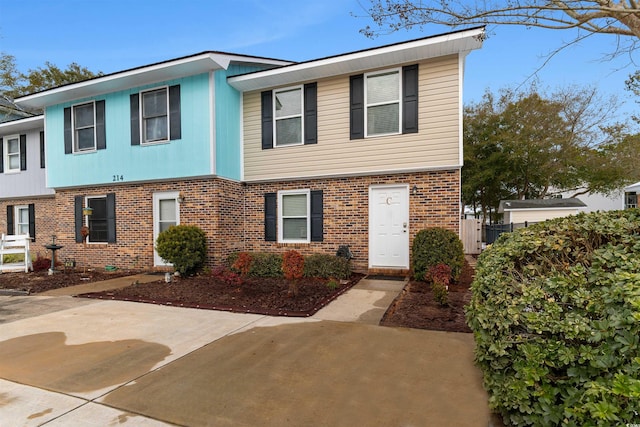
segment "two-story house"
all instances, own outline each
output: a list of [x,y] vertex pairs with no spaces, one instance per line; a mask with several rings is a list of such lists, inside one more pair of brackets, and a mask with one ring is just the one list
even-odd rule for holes
[[55,233],[56,211],[54,191],[46,186],[46,168],[44,126],[44,117],[41,115],[0,123],[0,233],[9,235],[20,234],[29,234],[34,242],[31,246],[32,253],[41,253],[44,257],[46,250],[43,246],[50,242],[50,236]]
[[350,245],[357,270],[408,270],[412,237],[422,227],[441,226],[459,232],[460,204],[460,170],[462,166],[462,86],[465,55],[481,46],[484,33],[480,27],[301,63],[214,52],[209,52],[129,70],[19,98],[18,106],[45,109],[46,145],[48,184],[55,189],[57,235],[65,256],[84,264],[142,268],[165,265],[152,248],[159,232],[176,223],[200,226],[208,235],[209,265],[215,265],[230,253],[237,250],[283,251],[291,247],[305,254],[314,252],[335,253],[340,245]]

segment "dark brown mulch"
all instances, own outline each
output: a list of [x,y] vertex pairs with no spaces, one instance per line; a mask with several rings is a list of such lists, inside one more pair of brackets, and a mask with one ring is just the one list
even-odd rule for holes
[[299,285],[299,295],[289,296],[289,286],[286,280],[274,278],[246,279],[242,285],[229,284],[210,275],[174,278],[171,283],[157,282],[135,284],[122,289],[80,295],[89,298],[115,299],[187,307],[282,316],[303,317],[310,316],[357,283],[364,275],[354,273],[348,281],[335,287],[328,286],[328,281],[323,279],[304,279]]
[[434,300],[431,285],[424,282],[410,281],[391,305],[383,317],[380,324],[384,326],[392,326],[455,332],[471,332],[466,323],[464,312],[464,306],[468,304],[471,298],[470,287],[474,274],[473,268],[465,261],[465,265],[457,283],[449,285],[449,305],[444,307]]
[[139,272],[120,270],[112,272],[101,270],[91,269],[83,270],[67,271],[57,271],[54,275],[49,275],[47,270],[27,273],[21,272],[7,272],[0,274],[0,289],[9,289],[28,292],[31,294],[41,293],[50,290],[77,285],[107,280],[119,277],[128,276]]

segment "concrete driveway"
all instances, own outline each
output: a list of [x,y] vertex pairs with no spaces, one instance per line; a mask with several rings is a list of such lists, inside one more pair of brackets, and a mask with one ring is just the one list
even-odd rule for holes
[[379,285],[366,283],[354,288],[309,319],[274,317],[113,301],[84,300],[67,297],[0,297],[0,426],[169,426],[483,426],[490,425],[490,416],[479,370],[473,366],[473,340],[471,335],[374,326],[397,291],[381,290]]

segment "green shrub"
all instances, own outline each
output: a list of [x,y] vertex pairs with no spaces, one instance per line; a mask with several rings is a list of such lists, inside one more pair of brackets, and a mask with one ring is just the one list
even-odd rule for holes
[[432,283],[432,289],[434,300],[441,306],[445,307],[449,305],[449,299],[448,289],[447,285],[437,281]]
[[[282,266],[282,255],[275,253],[248,252],[251,260],[247,276],[251,277],[283,277]],[[240,253],[232,253],[227,260],[227,264],[231,269],[236,264],[240,256]],[[236,272],[241,273],[237,269]]]
[[305,257],[304,268],[304,277],[310,277],[348,279],[351,275],[351,270],[349,260],[342,257],[326,254],[313,254]]
[[441,228],[428,228],[419,231],[414,239],[412,247],[412,268],[415,279],[420,280],[425,280],[425,275],[431,267],[441,263],[448,265],[451,269],[452,279],[458,280],[464,264],[464,251],[462,243],[455,232]]
[[475,335],[477,364],[482,369],[491,407],[502,415],[508,424],[517,425],[609,426],[638,423],[640,416],[640,261],[640,210],[585,214],[548,221],[503,235],[479,257],[470,303],[466,310],[467,321]]
[[172,263],[175,270],[184,275],[192,274],[203,265],[206,258],[207,250],[206,237],[204,232],[199,228],[195,226],[184,225],[170,226],[168,229],[160,233],[156,241],[156,248],[158,255],[166,261]]

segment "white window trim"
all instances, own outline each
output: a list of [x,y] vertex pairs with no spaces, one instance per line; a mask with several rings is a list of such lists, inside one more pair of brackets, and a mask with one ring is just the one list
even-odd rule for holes
[[[139,106],[140,130],[139,128],[140,136],[140,145],[144,146],[169,143],[170,141],[170,130],[171,132],[170,114],[169,85],[165,85],[144,90],[139,92]],[[147,141],[145,137],[145,128],[144,105],[144,94],[147,93],[161,90],[165,89],[166,111],[167,122],[166,133],[166,138],[152,141]]]
[[[310,243],[311,234],[310,189],[301,189],[299,190],[284,190],[278,191],[277,213],[278,225],[278,243]],[[292,195],[300,195],[302,194],[306,195],[307,207],[307,213],[306,217],[307,223],[307,239],[284,239],[283,234],[283,196]]]
[[[97,122],[95,101],[90,101],[88,102],[84,102],[72,105],[71,112],[72,145],[74,154],[79,154],[92,153],[97,151],[97,139],[96,124]],[[77,146],[78,142],[76,136],[75,115],[75,108],[82,106],[87,105],[92,103],[93,115],[93,148],[89,149],[79,150]]]
[[170,192],[163,192],[153,193],[153,235],[154,257],[154,266],[172,266],[172,263],[168,263],[163,260],[157,255],[157,251],[155,249],[155,242],[160,232],[159,227],[160,214],[159,209],[159,204],[160,200],[167,200],[174,199],[176,202],[176,224],[180,225],[180,204],[179,200],[180,195],[180,191],[172,191]]
[[[106,194],[104,195],[99,195],[85,196],[84,203],[83,207],[89,207],[88,199],[105,199],[106,202],[107,195]],[[86,239],[86,243],[88,244],[97,245],[106,245],[109,243],[107,242],[91,242],[90,239],[90,235],[87,235]],[[84,220],[83,222],[86,227],[89,228],[89,216],[85,215],[84,216]],[[108,224],[107,222],[107,226],[108,228]]]
[[[297,86],[291,86],[272,90],[272,103],[273,125],[273,148],[282,148],[294,146],[304,145],[304,88],[302,84]],[[278,137],[277,136],[277,121],[296,117],[300,117],[301,121],[301,139],[299,143],[282,145],[277,144]],[[276,93],[291,91],[293,90],[300,90],[300,114],[278,117],[276,115]]]
[[[22,159],[21,160],[20,145],[20,135],[19,134],[15,135],[10,135],[2,138],[4,139],[3,148],[3,158],[5,163],[4,166],[4,173],[20,173],[21,169],[20,167]],[[18,159],[18,167],[12,169],[10,168],[9,149],[9,145],[8,141],[15,138],[18,142],[18,153],[17,151]]]
[[[17,235],[29,234],[29,206],[27,205],[17,205],[15,206],[14,207],[14,234]],[[27,212],[27,220],[26,224],[27,228],[27,232],[25,233],[20,233],[19,228],[21,224],[19,221],[20,221],[20,210],[26,210]]]
[[[366,73],[364,75],[364,104],[365,108],[364,115],[364,132],[365,138],[386,136],[391,135],[397,135],[402,133],[402,121],[403,115],[402,104],[402,90],[403,86],[402,75],[402,68],[393,68],[391,69],[387,69]],[[397,102],[399,107],[398,131],[381,134],[368,135],[368,109],[370,106],[389,105],[393,104],[395,102],[390,102],[378,103],[369,105],[367,93],[368,78],[383,74],[388,74],[393,72],[397,72],[399,77],[398,80],[399,87],[398,88],[398,95]]]

